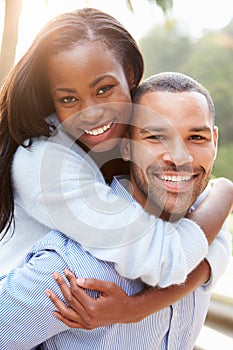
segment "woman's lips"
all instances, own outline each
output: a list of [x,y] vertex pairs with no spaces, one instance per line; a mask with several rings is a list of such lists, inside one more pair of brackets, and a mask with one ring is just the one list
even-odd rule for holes
[[90,130],[84,129],[85,134],[93,136],[97,136],[102,134],[106,131],[110,129],[113,123],[113,121],[112,121],[107,124],[105,124],[97,128],[89,129]]

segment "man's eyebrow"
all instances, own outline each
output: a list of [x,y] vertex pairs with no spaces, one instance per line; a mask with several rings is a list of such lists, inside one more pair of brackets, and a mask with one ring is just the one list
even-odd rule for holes
[[[164,127],[159,127],[153,126],[147,125],[149,126],[140,126],[138,125],[139,130],[140,128],[140,133],[145,134],[143,133],[154,132],[165,132],[169,130],[169,126],[168,128]],[[199,132],[212,133],[212,129],[208,126],[202,126],[198,127],[194,127],[189,130],[191,132]]]
[[150,126],[138,126],[140,130],[141,133],[144,134],[142,133],[155,132],[163,132],[167,131],[167,128],[162,127]]
[[206,126],[201,126],[199,127],[194,127],[190,129],[190,131],[195,132],[206,132],[211,133],[212,131],[212,129],[210,127]]

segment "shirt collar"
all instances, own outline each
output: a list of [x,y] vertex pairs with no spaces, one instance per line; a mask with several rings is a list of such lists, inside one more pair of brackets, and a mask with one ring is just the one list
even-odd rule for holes
[[135,200],[131,194],[129,193],[127,189],[129,184],[129,176],[127,175],[120,175],[114,177],[111,184],[111,188],[114,194],[115,194],[131,202],[135,201]]

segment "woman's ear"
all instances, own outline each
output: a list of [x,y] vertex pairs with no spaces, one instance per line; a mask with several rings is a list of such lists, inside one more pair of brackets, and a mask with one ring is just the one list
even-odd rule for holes
[[128,70],[128,75],[127,73],[129,88],[130,86],[130,90],[133,90],[134,89],[136,85],[134,79],[134,72],[132,67],[129,67]]
[[120,148],[122,156],[122,157],[124,160],[125,161],[129,161],[131,160],[130,143],[131,142],[129,132],[127,132],[125,136],[125,137],[122,138],[120,144]]

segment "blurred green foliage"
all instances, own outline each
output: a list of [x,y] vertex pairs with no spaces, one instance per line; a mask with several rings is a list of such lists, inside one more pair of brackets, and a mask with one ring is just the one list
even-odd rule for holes
[[216,177],[224,176],[231,179],[233,182],[233,143],[227,143],[219,147],[216,161],[215,162],[213,170],[213,175]]
[[[232,242],[233,240],[233,213],[231,213],[228,219],[228,227],[230,232],[232,236]],[[233,245],[232,247],[232,257],[233,255]]]

